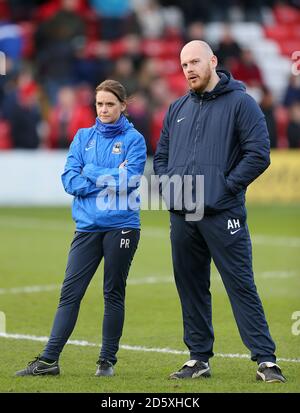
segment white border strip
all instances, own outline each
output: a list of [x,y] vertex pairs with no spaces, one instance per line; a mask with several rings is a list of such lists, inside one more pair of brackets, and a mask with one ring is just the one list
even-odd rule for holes
[[[131,351],[148,352],[181,355],[187,355],[190,353],[188,351],[184,351],[167,348],[149,348],[142,346],[120,345],[120,349]],[[41,342],[47,342],[49,338],[45,336],[37,337],[39,336],[19,334],[0,333],[0,337],[10,339],[23,340],[27,340]],[[68,340],[67,344],[78,346],[89,347],[100,347],[100,345],[96,343],[91,343],[87,341],[83,340]],[[231,354],[215,353],[214,356],[222,358],[231,358],[246,359],[250,359],[249,355],[245,354]],[[300,363],[300,358],[277,358],[277,361],[295,363]]]

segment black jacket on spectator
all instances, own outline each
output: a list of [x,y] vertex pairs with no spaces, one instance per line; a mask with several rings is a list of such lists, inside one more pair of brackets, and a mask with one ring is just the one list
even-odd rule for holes
[[39,138],[37,130],[37,127],[40,120],[40,115],[37,110],[27,108],[16,104],[10,117],[11,128],[11,132],[13,143],[13,147],[16,148],[33,149],[38,148],[39,144]]
[[300,123],[298,123],[294,121],[290,121],[289,125],[288,123],[287,133],[289,145],[290,148],[299,148],[300,146]]

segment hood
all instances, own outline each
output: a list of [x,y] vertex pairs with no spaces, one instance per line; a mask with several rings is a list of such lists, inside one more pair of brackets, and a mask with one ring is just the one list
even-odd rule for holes
[[241,91],[246,92],[246,87],[242,82],[235,79],[232,76],[228,71],[224,70],[216,70],[217,73],[220,78],[220,80],[212,91],[208,92],[200,93],[190,90],[190,94],[192,98],[199,100],[200,99],[208,99],[215,98],[220,95],[231,92],[237,90]]
[[101,135],[106,138],[113,138],[117,136],[125,133],[128,129],[133,128],[133,124],[129,122],[125,115],[121,114],[121,115],[117,122],[113,123],[103,123],[97,116],[96,120],[95,127],[98,132],[100,132]]

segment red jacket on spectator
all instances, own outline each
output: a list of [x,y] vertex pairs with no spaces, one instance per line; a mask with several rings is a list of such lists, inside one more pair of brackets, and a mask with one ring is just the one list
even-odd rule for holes
[[[89,107],[77,105],[73,108],[72,112],[67,115],[68,118],[66,122],[66,126],[65,131],[61,130],[62,119],[65,117],[60,107],[53,108],[50,114],[48,122],[49,128],[49,133],[47,139],[46,146],[50,148],[67,148],[70,144],[79,128],[84,128],[89,127],[93,125],[95,121],[95,115],[92,109]],[[65,139],[62,140],[63,135],[65,135]]]
[[232,74],[235,79],[245,82],[249,87],[259,87],[263,85],[263,78],[260,69],[256,63],[251,51],[245,48],[242,52],[241,59],[233,63],[231,71]]

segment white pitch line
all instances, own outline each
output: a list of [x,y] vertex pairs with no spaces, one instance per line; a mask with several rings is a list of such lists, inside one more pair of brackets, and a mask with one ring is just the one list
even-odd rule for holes
[[56,290],[60,288],[60,284],[52,284],[50,285],[39,285],[31,286],[17,287],[4,289],[0,289],[0,295],[9,294],[33,293],[35,293],[48,291],[52,291]]
[[139,279],[139,278],[133,279],[135,278],[128,279],[127,284],[130,285],[134,285],[153,284],[157,284],[172,283],[174,282],[174,278],[172,276],[166,277],[149,276],[149,277]]
[[[48,285],[36,285],[19,287],[5,288],[0,288],[0,295],[35,293],[55,291],[61,289],[61,284],[52,284]],[[165,284],[174,283],[174,279],[173,276],[165,277],[151,276],[143,278],[132,278],[127,281],[127,285],[146,285]],[[298,274],[296,271],[267,271],[263,272],[259,272],[255,274],[255,278],[260,279],[285,279],[289,278],[294,277]],[[221,281],[220,275],[216,273],[212,273],[211,280],[217,281]]]
[[[55,220],[38,218],[4,215],[0,215],[0,224],[2,227],[19,229],[33,229],[61,231],[69,231],[71,232],[75,230],[74,224],[72,224],[70,219],[70,224],[65,222],[64,220]],[[253,244],[278,247],[291,247],[300,248],[300,237],[276,236],[262,235],[259,234],[250,236]],[[142,231],[141,235],[147,237],[166,239],[169,239],[169,231],[162,228],[151,226],[142,226]]]
[[269,279],[283,279],[295,277],[297,275],[297,271],[264,271],[266,272],[258,273],[258,278]]
[[253,235],[251,238],[253,243],[259,245],[277,246],[280,247],[284,246],[287,247],[294,247],[299,248],[300,246],[300,238],[298,237],[289,237],[275,236],[257,235]]
[[[0,288],[0,295],[17,294],[35,293],[53,291],[57,290],[61,288],[61,284],[52,284],[48,285],[37,285],[20,287],[6,288]],[[173,277],[155,277],[151,276],[153,277],[149,277],[138,279],[132,279],[127,281],[127,285],[137,285],[154,284],[173,283],[174,281]]]
[[[167,348],[150,348],[142,346],[120,345],[120,349],[131,351],[160,353],[180,355],[187,355],[190,353],[185,350],[178,350]],[[34,341],[41,342],[47,342],[49,338],[45,336],[40,337],[32,335],[18,334],[0,333],[0,337],[9,339],[24,340]],[[68,340],[67,344],[78,346],[89,347],[100,347],[100,344],[94,343],[89,342],[85,340]],[[215,353],[215,357],[227,358],[250,359],[249,355],[236,353],[232,354]],[[278,361],[294,363],[300,363],[300,358],[277,358]]]

